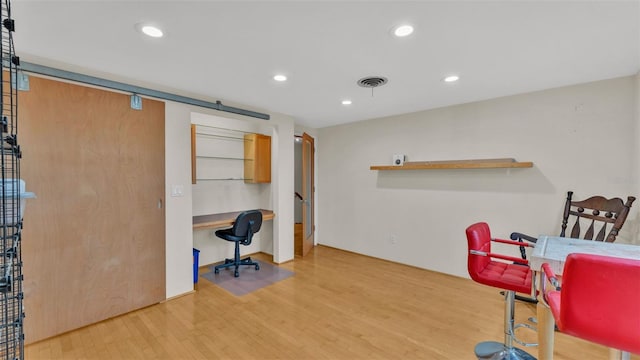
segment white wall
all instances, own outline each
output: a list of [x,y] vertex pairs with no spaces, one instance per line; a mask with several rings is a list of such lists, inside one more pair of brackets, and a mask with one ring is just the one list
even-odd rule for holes
[[[640,72],[638,72],[635,77],[635,98],[636,120],[634,124],[634,157],[633,161],[635,192],[638,198],[634,206],[640,207]],[[636,211],[631,213],[623,230],[629,231],[631,235],[631,240],[628,242],[640,244],[640,211]],[[627,225],[630,227],[627,229]]]
[[[278,263],[294,259],[293,232],[293,204],[288,196],[283,200],[280,194],[293,194],[293,119],[284,115],[271,113],[271,120],[267,121],[249,118],[243,116],[166,101],[166,220],[167,282],[166,287],[167,299],[193,290],[192,259],[192,247],[196,246],[200,251],[200,264],[207,264],[221,260],[233,253],[232,244],[216,238],[210,230],[192,231],[192,216],[214,212],[236,211],[257,206],[273,209],[276,214],[274,221],[265,222],[260,234],[263,239],[256,239],[256,247],[245,249],[252,252],[263,251],[273,254],[273,260]],[[193,118],[195,122],[209,122],[231,127],[241,128],[247,126],[257,127],[264,131],[269,131],[272,138],[272,181],[270,185],[251,184],[247,185],[242,182],[228,182],[213,184],[201,183],[191,186],[190,126]],[[184,197],[171,197],[171,185],[184,185]],[[225,104],[231,106],[244,107],[241,105]],[[245,108],[251,110],[262,111],[258,109]]]
[[[636,158],[634,162],[634,167],[636,171],[636,175],[635,182],[637,189],[639,195],[640,193],[640,71],[635,75],[636,83],[635,90],[636,112],[636,119],[635,126],[636,124],[635,142],[636,147],[635,155],[636,153]],[[636,213],[640,219],[640,211]]]
[[[635,77],[622,78],[508,97],[320,129],[317,166],[319,207],[318,224],[322,244],[377,257],[460,276],[467,276],[465,227],[477,221],[488,221],[494,236],[506,238],[514,230],[534,235],[559,233],[561,213],[567,190],[574,190],[576,200],[595,194],[624,197],[638,194],[634,163],[636,110]],[[534,168],[525,169],[371,171],[368,166],[390,164],[392,154],[406,154],[411,161],[513,157],[520,161],[534,161]],[[637,242],[625,228],[618,239]],[[640,203],[632,209],[631,216],[636,217]]]
[[[165,185],[165,192],[166,264],[166,297],[169,298],[193,290],[192,253],[192,220],[191,215],[192,207],[191,174],[190,109],[186,106],[172,102],[165,102],[165,170],[166,174]],[[171,189],[173,185],[182,185],[184,189],[184,197],[171,197]]]

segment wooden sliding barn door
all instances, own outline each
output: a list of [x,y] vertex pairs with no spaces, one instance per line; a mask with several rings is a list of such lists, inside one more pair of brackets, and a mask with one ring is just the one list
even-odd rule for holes
[[164,123],[164,102],[143,99],[142,111],[131,110],[129,95],[31,76],[30,90],[19,93],[20,142],[23,146],[22,177],[26,182],[28,191],[36,193],[37,199],[27,202],[24,219],[23,248],[25,308],[25,339],[30,343],[165,300]]

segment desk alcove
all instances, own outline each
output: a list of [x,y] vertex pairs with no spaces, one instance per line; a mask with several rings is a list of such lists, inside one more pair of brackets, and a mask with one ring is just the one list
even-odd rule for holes
[[[203,114],[191,113],[192,140],[194,136],[194,127],[197,141],[192,141],[192,161],[196,158],[195,175],[196,183],[192,185],[192,215],[193,247],[199,250],[199,266],[207,266],[233,256],[233,245],[215,236],[215,230],[231,226],[240,212],[252,209],[263,209],[263,222],[261,230],[256,234],[251,245],[240,248],[242,255],[260,252],[266,253],[274,256],[274,261],[280,258],[274,252],[274,228],[278,223],[273,221],[278,203],[274,198],[274,192],[278,185],[267,181],[256,181],[250,170],[256,171],[250,165],[259,162],[271,169],[271,157],[276,156],[269,151],[264,151],[270,159],[259,159],[246,150],[248,145],[256,141],[247,137],[260,135],[260,137],[268,140],[270,145],[277,147],[277,128],[270,122],[233,119]],[[281,173],[274,173],[273,176],[276,181]]]

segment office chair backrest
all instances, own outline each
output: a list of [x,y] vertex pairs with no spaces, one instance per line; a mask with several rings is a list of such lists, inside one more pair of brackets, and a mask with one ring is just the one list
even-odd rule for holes
[[605,256],[582,254],[575,253],[568,256],[563,272],[562,287],[560,293],[560,320],[557,324],[562,332],[620,350],[636,353],[640,353],[640,288],[640,261]]
[[[601,196],[594,196],[582,201],[572,201],[573,192],[569,191],[566,200],[562,224],[561,237],[567,237],[598,241],[614,242],[627,217],[629,211],[632,204],[635,200],[635,197],[629,196],[626,203],[623,203],[622,199],[618,198],[607,199]],[[570,234],[566,234],[567,226],[569,222],[573,223]],[[586,231],[582,234],[581,220],[586,228]],[[610,230],[606,229],[609,225]]]
[[251,242],[253,234],[257,233],[260,230],[262,222],[262,214],[260,210],[249,210],[243,212],[239,214],[231,230],[234,236],[244,237],[245,236],[248,238],[240,243],[248,246]]
[[[483,222],[479,222],[469,226],[466,230],[466,233],[469,251],[474,250],[489,253],[491,252],[491,238],[490,229],[487,223]],[[468,272],[472,279],[478,282],[481,282],[481,277],[480,273],[486,268],[491,261],[491,257],[476,255],[468,254]]]

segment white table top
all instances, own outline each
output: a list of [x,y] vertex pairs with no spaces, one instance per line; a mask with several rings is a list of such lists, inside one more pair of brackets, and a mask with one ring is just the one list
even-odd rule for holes
[[553,271],[558,275],[562,274],[565,260],[568,255],[572,253],[582,253],[616,257],[640,260],[640,246],[627,244],[615,243],[607,243],[603,242],[553,236],[540,236],[537,241],[530,258],[530,267],[535,271],[539,271],[543,263],[549,263]]

